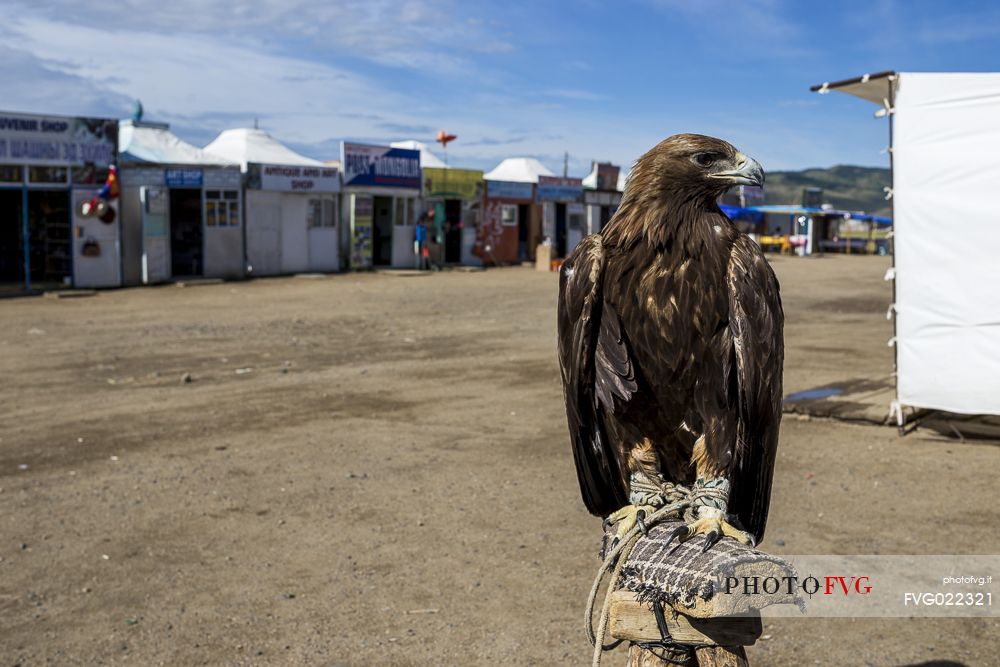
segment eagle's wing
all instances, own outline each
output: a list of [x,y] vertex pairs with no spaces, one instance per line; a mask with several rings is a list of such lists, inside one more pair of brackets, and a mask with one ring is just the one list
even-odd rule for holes
[[603,416],[627,402],[636,390],[634,371],[617,314],[603,299],[602,288],[605,260],[601,236],[591,235],[583,240],[561,267],[558,312],[558,347],[570,435],[582,497],[589,511],[597,515],[605,515],[628,503],[617,446],[609,440]]
[[733,246],[728,271],[730,298],[730,330],[732,334],[738,426],[738,442],[731,478],[732,485],[729,506],[737,515],[744,528],[760,542],[766,524],[782,407],[783,329],[783,315],[777,279],[758,246],[747,236],[741,235]]

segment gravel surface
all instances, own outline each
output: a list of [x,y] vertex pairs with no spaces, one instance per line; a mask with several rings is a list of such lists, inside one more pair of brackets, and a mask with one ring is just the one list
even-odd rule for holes
[[[0,607],[0,665],[523,665],[588,664],[590,651],[582,627],[583,604],[596,568],[601,523],[582,508],[568,442],[555,351],[555,275],[516,268],[473,273],[449,272],[416,280],[376,274],[107,291],[82,299],[26,298],[0,301]],[[765,549],[778,553],[1000,553],[995,478],[1000,449],[993,443],[960,443],[918,433],[900,440],[893,429],[789,417],[784,423]],[[788,318],[786,388],[789,392],[836,381],[887,376],[892,371],[885,309],[890,297],[883,258],[775,259]],[[764,640],[748,650],[752,665],[830,665],[995,664],[997,620],[809,620],[767,621]],[[620,650],[604,664],[622,664]]]

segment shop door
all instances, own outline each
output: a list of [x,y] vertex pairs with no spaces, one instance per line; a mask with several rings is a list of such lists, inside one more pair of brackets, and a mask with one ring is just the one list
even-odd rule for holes
[[459,263],[461,259],[462,231],[461,208],[461,200],[453,199],[445,200],[445,263]]
[[523,262],[533,258],[534,253],[532,248],[529,252],[529,241],[530,209],[528,204],[521,204],[517,206],[518,232],[518,261]]
[[281,274],[282,241],[281,230],[281,204],[273,200],[280,196],[274,193],[248,192],[248,203],[247,246],[248,258],[252,268],[252,275],[268,276]]
[[555,206],[555,257],[562,258],[566,257],[567,237],[567,217],[566,204],[558,202]]
[[119,204],[117,200],[108,202],[109,211],[102,219],[95,216],[85,217],[80,214],[81,206],[95,197],[93,187],[73,189],[72,195],[73,227],[72,241],[73,249],[73,285],[78,288],[113,287],[121,285],[120,271]]
[[20,291],[24,289],[24,283],[23,240],[22,236],[23,224],[22,199],[22,189],[12,190],[0,190],[0,292],[7,291]]
[[202,191],[198,189],[170,189],[169,194],[169,206],[171,269],[174,277],[203,275],[204,270],[203,256],[204,252],[202,218]]
[[280,197],[282,202],[281,215],[281,260],[282,272],[288,274],[300,273],[308,270],[309,266],[308,230],[308,196],[303,194],[284,194]]
[[600,214],[600,226],[598,231],[602,231],[609,222],[612,216],[612,210],[610,206],[602,206],[599,208]]
[[415,198],[407,197],[396,197],[394,201],[393,236],[392,266],[396,268],[413,268],[416,263],[416,256],[414,252],[415,228]]
[[28,224],[31,282],[33,287],[44,288],[56,288],[68,285],[71,281],[72,260],[71,253],[69,191],[42,191],[28,192]]
[[336,198],[331,196],[313,198],[309,200],[308,229],[309,271],[327,272],[339,270],[338,210],[336,204]]
[[144,186],[139,189],[142,214],[142,279],[144,284],[154,284],[169,280],[171,276],[169,230],[169,203],[168,190],[158,186]]
[[393,237],[392,210],[393,199],[389,197],[373,197],[374,206],[372,236],[372,262],[374,266],[390,266],[392,259],[392,241]]

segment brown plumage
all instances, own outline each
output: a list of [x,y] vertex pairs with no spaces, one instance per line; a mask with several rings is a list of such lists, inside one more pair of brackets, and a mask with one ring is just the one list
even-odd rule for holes
[[636,161],[618,211],[602,233],[586,237],[562,265],[558,311],[559,355],[571,438],[583,500],[593,514],[606,515],[628,503],[628,477],[631,466],[657,468],[667,480],[688,484],[700,478],[727,477],[731,484],[729,510],[758,541],[766,521],[781,412],[783,348],[783,318],[777,280],[756,243],[737,230],[717,206],[718,197],[735,184],[763,183],[761,166],[722,140],[699,135],[675,135],[662,142]]

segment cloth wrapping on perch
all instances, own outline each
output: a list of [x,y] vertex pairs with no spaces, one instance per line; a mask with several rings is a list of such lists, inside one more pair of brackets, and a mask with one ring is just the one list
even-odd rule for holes
[[[792,564],[776,556],[763,553],[729,538],[722,539],[706,552],[702,551],[703,539],[696,537],[679,544],[675,541],[667,546],[670,533],[682,523],[677,520],[665,520],[650,528],[647,535],[640,537],[626,557],[616,588],[635,592],[640,600],[659,604],[694,618],[746,615],[755,615],[760,609],[775,604],[795,604],[802,607],[803,602],[794,591],[790,594],[784,578],[798,576]],[[759,585],[756,593],[747,593],[743,585],[743,577],[757,577],[760,583],[767,577],[776,577],[782,584],[776,593],[769,594]],[[727,577],[737,577],[740,583],[727,594],[724,588]],[[604,552],[613,536],[613,531],[605,534]]]

